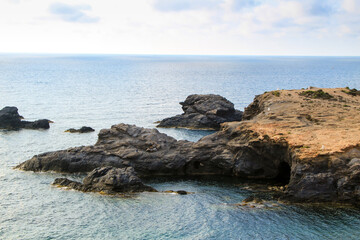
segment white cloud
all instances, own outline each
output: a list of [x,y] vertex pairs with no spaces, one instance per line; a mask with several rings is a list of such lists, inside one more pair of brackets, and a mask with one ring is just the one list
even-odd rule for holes
[[184,11],[193,10],[213,8],[218,7],[221,2],[222,1],[216,0],[195,0],[197,1],[191,0],[155,0],[154,3],[154,8],[158,10],[167,12],[168,11],[176,12],[177,11]]
[[345,10],[350,13],[359,13],[360,11],[360,4],[359,0],[343,0],[342,6],[344,10]]
[[[129,1],[107,0],[53,0],[22,0],[15,4],[9,0],[0,3],[0,23],[1,39],[0,52],[72,52],[107,53],[192,54],[289,54],[312,55],[322,54],[333,55],[360,55],[359,37],[360,33],[358,8],[357,1],[347,0],[340,2],[336,0],[203,0],[196,1],[184,0],[135,0]],[[61,2],[65,8],[52,8],[56,2]],[[346,42],[343,47],[339,48],[342,42]]]
[[89,23],[99,22],[99,18],[90,16],[86,13],[91,10],[93,10],[91,6],[87,4],[81,5],[71,5],[58,2],[51,4],[49,8],[50,13],[55,15],[59,17],[61,19],[68,22]]

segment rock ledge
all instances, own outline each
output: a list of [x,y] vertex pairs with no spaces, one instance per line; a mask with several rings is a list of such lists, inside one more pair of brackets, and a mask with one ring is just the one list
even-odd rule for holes
[[77,190],[87,192],[100,192],[104,194],[131,193],[142,192],[146,191],[151,192],[157,192],[154,188],[143,184],[140,179],[136,175],[134,169],[131,167],[123,168],[105,167],[97,168],[92,171],[84,178],[83,183],[76,182],[65,178],[56,178],[53,184],[62,187],[66,187]]

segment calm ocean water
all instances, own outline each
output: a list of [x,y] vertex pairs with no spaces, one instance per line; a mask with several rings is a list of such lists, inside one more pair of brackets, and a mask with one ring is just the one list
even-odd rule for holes
[[[222,95],[234,103],[236,108],[241,110],[251,102],[254,96],[268,90],[302,88],[310,86],[325,87],[343,87],[360,88],[360,58],[341,57],[250,57],[172,56],[34,55],[0,55],[0,108],[7,106],[18,106],[20,114],[28,120],[47,118],[55,121],[47,131],[22,130],[16,132],[0,131],[0,239],[360,239],[360,210],[349,207],[282,205],[269,209],[249,209],[231,206],[251,195],[251,191],[240,188],[251,183],[242,180],[186,179],[149,179],[145,181],[159,190],[188,190],[196,193],[184,196],[144,193],[132,198],[122,199],[59,189],[51,187],[51,182],[62,174],[21,172],[11,169],[16,165],[39,153],[95,143],[99,130],[121,122],[147,127],[154,127],[157,120],[180,113],[182,107],[177,103],[193,93],[213,93]],[[168,129],[160,130],[178,139],[197,140],[210,132]],[[95,128],[96,132],[83,135],[64,133],[66,129],[84,125]],[[82,176],[72,175],[68,176],[80,180]]]

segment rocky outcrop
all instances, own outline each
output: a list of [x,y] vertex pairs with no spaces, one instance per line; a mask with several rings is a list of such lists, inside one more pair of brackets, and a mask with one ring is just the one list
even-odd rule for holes
[[256,95],[253,101],[253,102],[246,107],[244,112],[243,115],[243,120],[249,120],[253,118],[255,116],[264,111],[265,105],[264,107],[264,103],[261,98],[261,95]]
[[49,124],[50,121],[46,119],[37,120],[33,122],[27,121],[22,121],[23,117],[19,115],[18,110],[16,107],[4,107],[0,112],[0,129],[15,130],[22,129],[20,128],[35,129],[49,129],[50,125]]
[[330,94],[332,98],[314,98],[307,94],[301,94],[306,90],[285,90],[267,93],[257,96],[253,104],[245,110],[246,121],[222,123],[220,131],[202,138],[198,142],[178,141],[153,129],[144,129],[133,125],[119,124],[100,131],[97,143],[93,146],[80,147],[37,155],[16,167],[23,170],[70,172],[86,172],[102,166],[125,167],[133,167],[139,176],[172,175],[224,175],[255,179],[278,179],[284,182],[282,198],[289,201],[312,202],[344,202],[355,203],[360,200],[360,97],[348,94],[339,89],[323,89],[324,95]]
[[157,127],[167,127],[199,129],[205,129],[220,130],[220,124],[224,122],[241,121],[242,117],[242,112],[234,109],[234,104],[229,101],[225,98],[219,95],[210,94],[206,95],[199,95],[195,94],[187,97],[185,101],[180,103],[184,112],[183,114],[168,118],[162,120]]
[[187,175],[232,175],[253,178],[274,178],[278,176],[280,163],[288,160],[284,156],[288,146],[283,142],[275,142],[270,139],[259,137],[256,133],[250,132],[245,129],[236,129],[236,123],[228,125],[219,132],[205,137],[196,143],[185,141],[178,141],[154,129],[147,129],[125,124],[114,125],[109,129],[100,130],[98,142],[93,146],[78,147],[65,150],[41,154],[21,164],[17,168],[24,170],[39,171],[78,172],[88,172],[95,168],[104,166],[125,167],[133,167],[140,176]]
[[65,131],[65,132],[76,133],[86,133],[96,131],[93,128],[85,126],[84,126],[79,129],[77,129],[71,128]]
[[97,143],[93,146],[78,147],[65,150],[41,154],[35,156],[17,167],[24,170],[41,171],[74,172],[88,172],[98,167],[111,166],[120,168],[133,166],[140,175],[175,175],[182,173],[186,161],[186,157],[179,154],[187,150],[192,143],[185,141],[178,141],[173,138],[159,132],[155,129],[147,129],[125,124],[119,124],[111,127],[111,129],[104,129],[100,131]]
[[123,168],[105,167],[97,168],[92,171],[84,178],[83,183],[81,183],[64,178],[56,178],[53,184],[61,187],[65,187],[81,191],[88,192],[99,192],[105,194],[130,193],[145,192],[143,191],[152,192],[157,192],[154,188],[143,184],[141,180],[137,177],[133,168],[131,167]]
[[284,192],[284,199],[303,202],[350,202],[356,204],[360,199],[359,191],[360,181],[357,160],[360,156],[360,107],[360,96],[349,94],[347,90],[342,88],[334,89],[320,89],[312,87],[306,90],[289,90],[275,91],[257,96],[252,104],[245,110],[244,118],[250,120],[242,122],[242,126],[262,136],[266,136],[276,142],[283,141],[288,145],[288,161],[291,168],[290,181]]

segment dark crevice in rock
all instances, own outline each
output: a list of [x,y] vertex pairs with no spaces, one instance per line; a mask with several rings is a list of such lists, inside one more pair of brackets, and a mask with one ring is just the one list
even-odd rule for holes
[[199,169],[200,167],[200,162],[199,161],[195,161],[193,162],[193,166],[195,169]]
[[281,162],[278,167],[278,174],[275,179],[285,184],[285,185],[289,183],[291,174],[291,170],[290,165],[286,162]]

